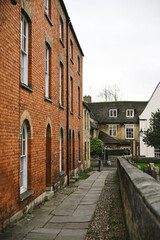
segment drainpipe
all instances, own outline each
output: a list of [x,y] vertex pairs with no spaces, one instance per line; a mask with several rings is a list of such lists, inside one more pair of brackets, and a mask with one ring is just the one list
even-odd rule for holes
[[67,18],[66,25],[67,42],[66,52],[67,68],[67,94],[66,99],[67,97],[66,101],[67,99],[67,131],[66,129],[67,133],[66,136],[67,134],[67,185],[69,186],[70,183],[69,178],[69,30],[70,20],[71,19]]

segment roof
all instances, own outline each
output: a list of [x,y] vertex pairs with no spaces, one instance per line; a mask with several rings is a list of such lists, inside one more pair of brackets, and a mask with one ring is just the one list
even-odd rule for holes
[[68,13],[65,5],[63,0],[59,0],[59,1],[64,12],[68,20],[70,28],[72,32],[78,46],[80,51],[81,51],[82,56],[84,56],[84,54],[81,47],[75,32],[72,24]]
[[83,105],[90,113],[91,111],[87,103],[83,101]]
[[130,141],[128,140],[116,139],[110,136],[104,132],[102,131],[100,131],[99,134],[99,139],[103,141],[105,145],[106,144],[110,144],[125,145],[130,145]]
[[[113,102],[103,102],[87,103],[91,111],[95,117],[98,122],[98,123],[105,124],[129,124],[137,124],[139,121],[139,115],[141,114],[145,107],[147,103],[146,101],[138,101],[140,102],[134,101],[115,101]],[[134,109],[134,117],[132,118],[127,118],[126,115],[126,110],[129,109]],[[117,117],[109,117],[109,110],[112,109],[117,109]]]
[[158,110],[159,108],[160,110],[160,82],[159,82],[156,87],[149,100],[146,106],[143,111],[139,117],[142,120],[149,119],[151,116],[151,112],[154,112]]
[[99,134],[99,139],[102,140],[105,144],[109,144],[107,143],[112,144],[118,144],[118,140],[115,139],[104,132],[100,131]]

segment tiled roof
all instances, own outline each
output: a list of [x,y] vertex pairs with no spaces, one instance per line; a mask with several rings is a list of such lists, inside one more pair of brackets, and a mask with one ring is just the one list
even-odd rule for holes
[[106,144],[110,143],[111,144],[118,144],[118,140],[115,139],[104,132],[100,131],[99,134],[99,139],[101,140]]
[[[92,113],[98,122],[98,123],[113,124],[125,124],[129,123],[130,124],[134,124],[138,123],[139,119],[139,115],[141,114],[145,107],[147,103],[146,101],[137,102],[137,101],[117,101],[113,102],[103,102],[87,103]],[[129,109],[134,109],[134,117],[132,118],[127,118],[126,115],[126,110]],[[117,109],[117,117],[109,117],[109,110],[112,109]]]
[[130,141],[128,140],[116,139],[110,136],[104,132],[102,131],[100,131],[99,134],[99,139],[103,141],[105,145],[106,144],[110,144],[125,145],[130,145]]

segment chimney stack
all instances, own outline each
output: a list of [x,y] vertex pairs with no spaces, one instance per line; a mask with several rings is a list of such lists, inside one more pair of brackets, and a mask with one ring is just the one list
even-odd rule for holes
[[90,95],[86,96],[84,96],[83,99],[83,101],[87,103],[91,103],[92,101],[92,99]]

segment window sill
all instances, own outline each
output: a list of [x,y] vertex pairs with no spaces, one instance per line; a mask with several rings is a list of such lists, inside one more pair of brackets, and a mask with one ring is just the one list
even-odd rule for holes
[[45,11],[45,16],[50,24],[52,27],[53,25],[53,24],[50,18],[46,12]]
[[71,115],[75,115],[74,114],[71,110],[70,113]]
[[78,119],[81,119],[81,116],[78,116]]
[[71,63],[74,64],[73,60],[74,59],[70,58]]
[[59,104],[59,108],[63,110],[66,108],[62,105],[60,104]]
[[65,47],[65,46],[61,38],[59,40],[60,42],[63,47],[64,49]]
[[28,198],[33,194],[34,194],[34,191],[32,190],[27,190],[27,191],[21,194],[20,195],[20,200],[21,202]]
[[78,70],[78,74],[80,77],[81,74]]
[[59,174],[60,177],[64,175],[65,173],[65,171],[61,171]]
[[45,101],[47,101],[51,103],[53,103],[53,101],[49,98],[45,97]]
[[25,84],[21,82],[20,85],[21,87],[29,91],[29,92],[33,92],[34,90],[32,88]]

